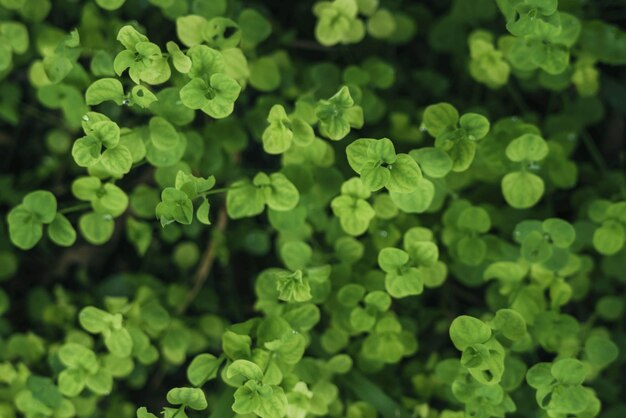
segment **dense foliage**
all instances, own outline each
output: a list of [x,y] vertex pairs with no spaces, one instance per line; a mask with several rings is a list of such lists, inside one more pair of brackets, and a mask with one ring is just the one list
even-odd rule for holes
[[237,0],[0,0],[0,335],[0,418],[252,417],[273,418],[337,417],[352,418],[625,417],[626,193],[626,33],[619,26],[626,18],[623,0],[343,0],[321,1]]

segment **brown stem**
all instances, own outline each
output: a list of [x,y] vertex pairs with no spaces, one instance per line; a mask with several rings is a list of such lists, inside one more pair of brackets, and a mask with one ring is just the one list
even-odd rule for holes
[[228,219],[225,207],[221,207],[218,213],[218,218],[214,229],[210,235],[209,242],[203,254],[197,269],[193,277],[193,285],[187,295],[185,302],[178,308],[178,314],[184,313],[195,299],[205,283],[212,269],[221,240],[219,236],[225,229],[228,223]]

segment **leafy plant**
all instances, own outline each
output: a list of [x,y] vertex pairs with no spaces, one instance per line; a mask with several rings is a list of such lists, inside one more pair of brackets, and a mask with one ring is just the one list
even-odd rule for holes
[[334,417],[355,418],[623,417],[626,259],[626,147],[624,142],[626,33],[619,25],[626,9],[618,0],[449,0],[433,2],[382,0],[279,1],[235,0],[0,0],[0,212],[4,221],[0,223],[0,416],[38,418]]

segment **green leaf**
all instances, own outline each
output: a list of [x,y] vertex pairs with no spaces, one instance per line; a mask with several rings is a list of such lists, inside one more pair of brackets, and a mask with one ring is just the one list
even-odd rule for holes
[[311,145],[315,140],[315,133],[312,127],[303,119],[295,117],[290,120],[291,124],[291,129],[293,132],[293,139],[295,144],[303,147]]
[[316,107],[316,115],[319,121],[319,129],[321,134],[333,140],[339,140],[347,136],[351,128],[360,128],[363,124],[363,116],[361,107],[355,106],[348,87],[344,86],[328,100],[320,100]]
[[226,196],[226,206],[228,215],[233,219],[237,219],[254,216],[263,212],[266,198],[263,189],[254,186],[247,180],[242,180],[234,183],[230,186]]
[[88,348],[78,343],[66,343],[61,346],[58,353],[61,363],[70,368],[77,369],[81,369],[86,372],[91,373],[95,373],[98,369],[98,360],[94,352]]
[[573,226],[561,219],[555,218],[549,218],[542,222],[543,229],[550,237],[554,245],[559,248],[567,248],[574,243],[576,236],[576,232]]
[[615,361],[619,355],[619,350],[616,344],[608,338],[600,336],[591,336],[586,340],[584,347],[585,359],[591,363],[594,367],[601,368],[605,368]]
[[94,212],[90,212],[81,216],[79,219],[79,229],[84,238],[90,243],[96,245],[101,245],[107,242],[112,237],[114,229],[114,222],[111,215]]
[[208,100],[207,96],[209,87],[205,81],[200,78],[194,78],[180,90],[180,97],[183,104],[187,107],[194,110],[201,109],[206,104]]
[[[11,68],[13,60],[13,57],[11,49],[8,45],[4,45],[0,47],[0,71],[5,71]],[[47,79],[47,77],[44,72],[43,76]],[[14,118],[17,119],[17,116]]]
[[47,231],[50,239],[59,246],[68,247],[72,246],[76,240],[76,232],[73,226],[65,216],[59,213],[57,213],[54,219],[50,224]]
[[388,273],[394,273],[404,266],[409,262],[409,254],[399,249],[395,248],[384,248],[379,252],[378,259],[378,263],[382,270]]
[[460,261],[467,265],[474,266],[480,265],[484,260],[487,253],[487,245],[484,240],[476,236],[466,235],[458,241],[456,248]]
[[[260,403],[260,397],[257,393],[257,385],[252,385],[254,386],[253,390],[246,385],[238,388],[233,395],[234,399],[234,403],[232,405],[232,410],[238,414],[251,414],[255,412],[258,408]],[[266,393],[267,389],[263,392]]]
[[169,390],[166,397],[168,402],[175,405],[184,405],[194,410],[198,410],[198,411],[206,409],[208,406],[204,392],[198,388],[174,388]]
[[568,385],[578,385],[583,382],[587,374],[587,368],[584,363],[576,359],[570,358],[566,358],[556,361],[551,368],[551,373],[554,378],[561,383]]
[[37,219],[36,215],[23,207],[23,205],[19,205],[10,211],[7,218],[9,226],[9,233],[12,243],[22,250],[28,250],[34,247],[42,237],[43,233],[42,223]]
[[247,335],[243,335],[230,331],[225,331],[222,336],[222,350],[228,357],[232,359],[249,358],[251,354],[251,338]]
[[124,213],[128,206],[129,199],[125,192],[117,186],[111,183],[106,183],[98,192],[98,196],[92,203],[93,208],[96,212],[117,217]]
[[72,190],[72,194],[77,198],[81,200],[87,201],[91,201],[97,199],[102,187],[102,183],[99,178],[95,177],[79,177],[73,181],[71,188]]
[[609,321],[614,321],[621,317],[624,311],[624,301],[618,296],[604,296],[597,301],[596,306],[596,313],[602,318]]
[[258,381],[262,380],[263,376],[261,368],[256,364],[250,361],[246,360],[236,360],[231,364],[230,364],[226,370],[226,375],[228,379],[232,381],[236,384],[241,385],[250,380],[254,380]]
[[534,388],[537,389],[551,385],[555,380],[551,372],[551,363],[537,363],[531,367],[528,371],[526,375],[526,379],[529,385]]
[[587,409],[590,399],[589,393],[585,388],[578,386],[572,386],[558,385],[552,392],[550,401],[548,405],[548,408],[556,412],[567,413],[575,413],[573,414],[581,413]]
[[113,56],[109,53],[103,50],[97,50],[91,59],[90,65],[90,69],[93,75],[100,77],[105,76],[111,76],[115,75],[115,71],[113,65]]
[[58,379],[58,383],[59,391],[64,395],[68,397],[76,397],[84,390],[86,377],[83,371],[79,369],[67,369],[60,372]]
[[34,215],[40,223],[50,224],[55,218],[57,211],[57,202],[55,197],[51,192],[42,190],[31,192],[24,197],[22,203],[22,207]]
[[202,386],[208,381],[213,379],[217,376],[217,372],[222,362],[222,360],[210,354],[200,354],[193,359],[187,369],[187,378],[192,385],[198,387]]
[[457,226],[462,229],[483,233],[488,232],[491,227],[491,220],[488,212],[484,209],[480,207],[470,206],[462,210],[459,214],[457,220]]
[[435,178],[441,178],[446,176],[451,170],[453,165],[453,161],[447,153],[441,149],[429,147],[425,147],[410,152],[409,155],[416,160],[423,172],[430,177]]
[[370,142],[367,150],[367,154],[369,158],[368,162],[380,162],[388,164],[394,164],[397,158],[396,153],[393,143],[389,138],[383,138]]
[[276,418],[285,416],[287,410],[288,402],[282,388],[277,386],[274,386],[270,397],[264,397],[260,400],[259,405],[254,412],[263,418]]
[[48,56],[43,59],[43,66],[45,73],[49,80],[53,83],[59,83],[69,75],[74,65],[67,57],[63,55],[55,54]]
[[158,100],[157,96],[145,86],[137,85],[132,88],[131,93],[131,99],[132,103],[136,104],[142,108],[149,108],[152,103]]
[[526,322],[520,314],[514,310],[510,309],[501,309],[496,312],[496,315],[493,321],[493,326],[507,338],[513,341],[519,340],[528,334],[527,333]]
[[203,29],[203,38],[210,46],[221,49],[228,49],[236,47],[239,43],[241,39],[241,32],[237,23],[234,21],[228,18],[220,16],[215,16],[209,20]]
[[224,74],[219,73],[211,75],[209,83],[200,78],[194,78],[186,85],[181,89],[180,94],[181,100],[184,105],[192,109],[200,109],[208,115],[218,119],[224,118],[231,114],[234,108],[234,102],[238,98],[241,88],[235,80]]
[[530,161],[539,161],[544,159],[549,153],[549,149],[545,140],[538,135],[532,134],[525,134],[513,140],[506,148],[506,155],[510,160],[515,162]]
[[422,175],[421,171],[415,160],[406,154],[398,154],[395,163],[389,166],[390,177],[385,187],[391,192],[404,193],[409,193],[415,191]]
[[83,328],[89,332],[96,334],[101,333],[108,329],[112,320],[112,315],[107,312],[97,308],[88,306],[81,310],[78,317],[80,323]]
[[288,211],[295,208],[299,201],[299,193],[296,187],[281,173],[274,173],[270,175],[270,184],[264,188],[265,200],[267,204],[271,209],[279,211]]
[[[370,147],[377,139],[365,138],[359,138],[346,147],[346,155],[351,168],[360,175],[364,168],[368,166],[373,160],[368,151]],[[395,154],[395,150],[392,142],[391,146]]]
[[434,184],[425,178],[421,178],[417,183],[417,188],[413,192],[407,193],[390,193],[391,201],[401,210],[406,213],[422,213],[428,210],[432,203],[435,195],[435,189]]
[[396,155],[393,144],[389,139],[385,138],[379,140],[364,138],[355,141],[346,148],[349,164],[360,175],[363,182],[372,192],[386,186],[390,192],[408,193],[416,190],[421,179],[421,170],[413,158],[406,154]]
[[278,278],[276,288],[278,292],[278,299],[288,302],[306,302],[312,298],[311,287],[308,280],[306,280],[303,274],[300,270],[296,270],[293,274],[286,271],[277,275]]
[[24,54],[28,50],[29,42],[29,35],[27,27],[23,24],[18,22],[3,21],[0,25],[0,32],[2,36],[7,42],[15,54]]
[[340,218],[340,222],[343,230],[350,235],[357,236],[363,234],[367,229],[370,222],[376,213],[370,204],[364,199],[370,196],[370,192],[359,178],[353,178],[344,182],[341,189],[342,195],[335,198],[331,201],[331,207],[334,214]]
[[464,129],[470,140],[479,140],[485,137],[488,133],[490,128],[490,124],[488,119],[481,115],[474,113],[468,113],[461,116],[459,121],[460,127]]
[[176,32],[178,37],[185,46],[189,47],[193,47],[202,43],[204,40],[202,36],[203,29],[207,22],[204,17],[196,15],[180,16],[176,20]]
[[199,78],[207,82],[213,74],[219,73],[223,73],[225,68],[225,64],[222,56],[220,52],[204,45],[199,45],[191,47],[186,54],[192,59],[192,65],[188,75],[193,79],[195,78]]
[[199,206],[196,212],[196,217],[198,221],[205,225],[210,225],[211,223],[209,218],[210,210],[210,204],[208,200],[209,199],[204,198],[202,202]]
[[421,271],[415,268],[408,268],[407,270],[400,273],[388,273],[385,278],[385,288],[390,295],[395,298],[402,298],[423,293],[424,281]]
[[139,418],[157,418],[157,416],[147,411],[147,408],[143,407],[139,408],[138,408],[136,412],[136,417]]
[[623,225],[616,221],[612,220],[607,220],[602,223],[601,227],[595,230],[593,237],[593,246],[600,254],[607,255],[617,254],[624,245],[626,237],[626,233]]
[[561,26],[561,30],[557,36],[552,37],[551,41],[557,44],[560,44],[570,48],[574,46],[578,40],[582,29],[580,20],[575,16],[571,14],[563,12],[559,12]]
[[62,395],[51,379],[34,375],[29,375],[27,381],[27,387],[36,399],[49,407],[55,409],[59,407],[62,401]]
[[239,96],[241,89],[240,85],[228,75],[218,73],[211,76],[209,91],[208,89],[209,98],[200,110],[219,120],[228,116],[233,112],[235,102]]
[[81,167],[91,167],[99,161],[101,156],[102,144],[100,140],[94,136],[89,135],[76,140],[72,149],[72,156],[77,165]]
[[568,67],[570,58],[569,50],[564,45],[560,45],[549,43],[537,43],[532,44],[534,53],[531,57],[537,65],[547,73],[551,75],[558,75],[563,73]]
[[177,132],[173,125],[164,118],[160,117],[152,117],[149,122],[150,138],[151,141],[154,146],[162,150],[167,150],[175,147],[180,140]]
[[295,241],[284,244],[280,248],[280,255],[287,268],[293,271],[300,269],[304,269],[309,263],[313,254],[312,248],[304,242]]
[[192,62],[190,58],[181,51],[179,46],[175,42],[167,42],[166,47],[168,51],[172,58],[173,64],[177,71],[185,74],[189,72],[192,66]]
[[96,3],[102,8],[106,10],[112,11],[117,9],[121,7],[126,1],[127,0],[96,0]]
[[118,145],[113,148],[106,149],[102,154],[100,160],[102,167],[113,175],[120,177],[130,171],[133,163],[133,158],[129,149],[123,145]]
[[135,247],[140,255],[144,255],[152,242],[153,236],[151,224],[138,221],[131,217],[128,217],[126,223],[126,234],[127,238]]
[[460,172],[467,170],[473,162],[476,151],[476,143],[466,138],[461,138],[452,145],[448,152],[453,162],[453,171]]
[[473,317],[465,315],[461,315],[453,320],[449,331],[450,337],[453,343],[458,350],[462,351],[475,344],[482,344],[488,341],[491,337],[491,329],[482,321]]
[[264,130],[262,137],[264,152],[271,154],[282,154],[290,148],[294,135],[293,131],[289,128],[291,124],[283,106],[279,105],[274,105],[270,110],[267,121],[271,124]]
[[396,22],[392,13],[388,10],[380,8],[373,14],[369,18],[367,22],[367,29],[369,34],[374,38],[383,39],[391,37],[396,30]]
[[270,92],[279,88],[282,80],[281,71],[275,59],[271,57],[266,56],[250,62],[249,67],[250,74],[249,81],[251,86],[260,91],[265,92]]
[[385,186],[390,183],[391,174],[390,170],[386,167],[380,166],[377,164],[373,164],[364,168],[361,173],[361,178],[365,186],[371,191],[375,191],[379,190]]
[[340,218],[342,229],[347,233],[353,236],[362,235],[368,229],[370,221],[374,218],[375,212],[369,203],[362,199],[357,199],[347,196],[341,196],[336,198],[330,203],[334,214]]
[[440,103],[428,106],[425,110],[423,116],[423,124],[431,136],[436,137],[438,136],[447,130],[454,128],[459,120],[459,113],[453,106],[447,103]]
[[106,333],[104,341],[107,348],[112,354],[118,357],[127,357],[131,355],[132,350],[133,346],[133,342],[131,337],[128,331],[124,327],[119,329],[112,329],[108,335]]
[[116,147],[119,143],[120,139],[120,129],[118,125],[114,122],[106,120],[101,121],[97,121],[91,125],[91,130],[90,134],[97,138],[99,142],[103,144],[106,148],[112,148]]
[[340,1],[317,3],[314,9],[314,13],[319,17],[315,29],[315,37],[323,46],[331,46],[340,43],[352,43],[360,41],[364,36],[365,29],[362,21],[357,18],[358,9],[356,0],[340,0]]
[[507,174],[502,180],[502,192],[505,199],[510,206],[517,209],[524,209],[532,207],[540,200],[543,195],[545,187],[542,179],[538,176],[531,173],[519,171]]
[[161,198],[162,201],[156,206],[156,215],[160,220],[163,227],[175,221],[182,224],[189,225],[193,219],[193,204],[186,193],[172,187],[167,187],[162,191]]
[[107,370],[101,369],[95,374],[88,375],[85,381],[87,388],[94,393],[98,395],[108,395],[111,393],[113,386],[113,376]]
[[111,78],[103,78],[92,83],[87,89],[85,95],[86,105],[97,105],[109,100],[114,102],[118,105],[122,105],[125,98],[123,87],[121,83],[117,79]]
[[437,262],[439,255],[439,249],[435,243],[430,241],[432,237],[424,237],[416,238],[418,231],[424,229],[416,226],[405,233],[404,242],[404,247],[409,254],[412,260],[417,264],[421,266],[432,266]]
[[242,36],[242,43],[254,45],[260,43],[269,37],[272,31],[272,25],[264,16],[255,9],[247,8],[240,13],[238,21],[241,28]]

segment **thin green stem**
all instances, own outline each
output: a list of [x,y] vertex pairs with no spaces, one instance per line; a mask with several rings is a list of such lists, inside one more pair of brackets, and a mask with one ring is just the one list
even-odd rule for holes
[[230,190],[232,190],[244,187],[244,185],[241,185],[241,186],[217,188],[218,189],[213,189],[203,193],[201,193],[197,196],[207,196],[227,192]]
[[62,214],[66,214],[75,212],[90,208],[92,204],[88,203],[81,203],[70,206],[69,206],[58,211],[58,212]]
[[584,145],[587,149],[591,156],[594,162],[603,172],[607,170],[607,167],[603,157],[600,151],[596,145],[593,139],[587,131],[583,130],[580,135]]
[[266,374],[269,367],[272,361],[274,360],[275,356],[275,352],[272,351],[268,360],[263,369],[263,375],[265,375]]
[[199,194],[202,196],[206,196],[213,195],[226,192],[231,189],[229,187],[225,187],[223,188],[219,188],[210,190],[206,192]]
[[520,110],[524,113],[530,113],[530,109],[520,92],[510,83],[507,84],[507,89],[513,101]]
[[369,403],[376,408],[382,417],[387,418],[410,418],[413,416],[394,400],[390,397],[377,385],[356,370],[352,370],[351,372],[344,376],[339,377],[339,381],[343,382],[344,386],[348,388],[359,398]]

